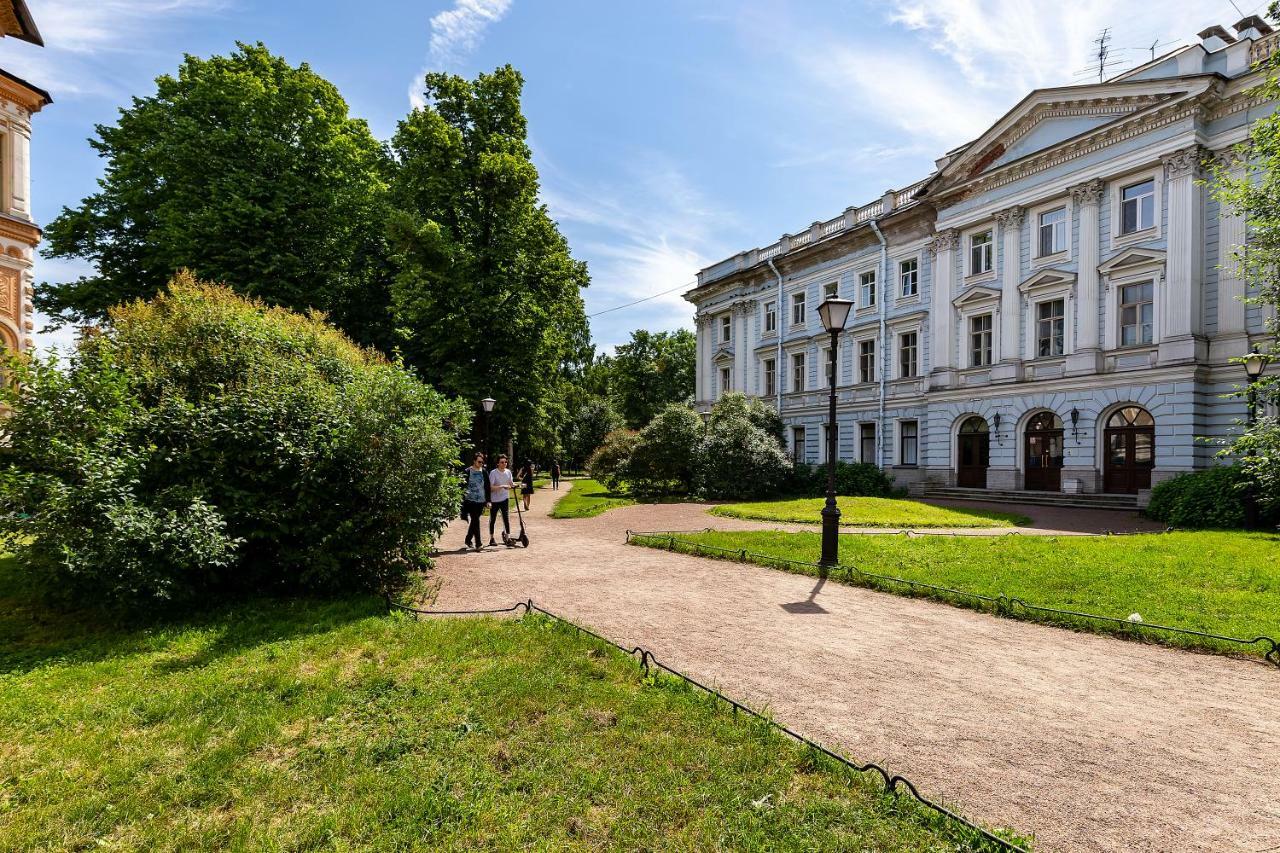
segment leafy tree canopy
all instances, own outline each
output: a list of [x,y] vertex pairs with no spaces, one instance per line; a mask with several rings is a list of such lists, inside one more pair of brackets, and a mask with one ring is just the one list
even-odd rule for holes
[[107,162],[97,192],[57,216],[46,229],[46,256],[92,261],[97,272],[77,280],[47,284],[37,293],[36,306],[61,321],[101,321],[115,304],[156,295],[179,269],[187,268],[203,279],[224,282],[236,291],[293,309],[316,308],[330,312],[334,320],[365,342],[379,343],[378,328],[385,325],[379,270],[384,263],[385,152],[362,120],[352,119],[338,90],[304,64],[294,68],[261,45],[240,44],[231,56],[185,57],[177,76],[159,76],[155,93],[122,109],[116,125],[99,125],[90,143]]
[[687,403],[694,396],[694,379],[696,367],[696,337],[692,332],[682,329],[672,333],[635,330],[628,343],[620,345],[609,364],[609,392],[614,397],[616,406],[630,428],[636,429],[643,427],[668,405],[674,403]]

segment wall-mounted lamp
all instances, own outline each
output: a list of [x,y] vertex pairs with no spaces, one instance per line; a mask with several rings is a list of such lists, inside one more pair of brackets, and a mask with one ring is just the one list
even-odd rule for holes
[[1073,407],[1070,413],[1070,417],[1073,431],[1073,439],[1078,443],[1079,440],[1078,435],[1078,425],[1080,414],[1079,410]]
[[1001,441],[1000,432],[1001,414],[997,411],[994,415],[993,420],[994,430],[998,445]]

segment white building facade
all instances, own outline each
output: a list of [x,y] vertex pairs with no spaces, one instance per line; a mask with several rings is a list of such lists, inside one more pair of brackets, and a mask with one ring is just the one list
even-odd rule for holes
[[878,464],[915,492],[949,487],[1144,496],[1153,482],[1215,463],[1217,448],[1202,439],[1225,437],[1246,414],[1243,400],[1226,396],[1245,379],[1236,358],[1264,342],[1264,309],[1250,304],[1234,256],[1247,231],[1240,217],[1220,208],[1202,181],[1210,157],[1239,171],[1234,148],[1246,140],[1251,122],[1276,110],[1250,94],[1260,78],[1253,65],[1280,47],[1280,34],[1252,15],[1236,24],[1234,36],[1218,26],[1201,33],[1202,41],[1100,84],[1035,90],[976,140],[945,154],[927,179],[761,248],[745,251],[699,272],[697,287],[684,296],[697,307],[697,402],[704,409],[730,389],[777,402],[796,461],[825,462],[829,343],[815,309],[834,294],[856,302],[836,352],[839,459]]

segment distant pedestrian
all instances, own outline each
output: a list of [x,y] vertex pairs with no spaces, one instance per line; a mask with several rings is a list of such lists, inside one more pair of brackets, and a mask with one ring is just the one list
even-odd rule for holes
[[523,507],[526,512],[530,510],[531,498],[534,492],[534,487],[535,469],[532,460],[527,460],[520,472],[519,477],[522,485],[521,492],[523,500]]
[[510,490],[515,486],[515,481],[511,472],[508,468],[508,457],[504,454],[498,457],[496,467],[490,471],[488,480],[490,489],[489,500],[490,516],[489,520],[490,536],[490,545],[496,545],[494,534],[497,516],[501,512],[505,536],[509,536],[510,531],[509,518],[509,504]]
[[477,551],[482,549],[481,517],[489,499],[490,489],[484,468],[484,454],[476,453],[472,465],[465,470],[466,479],[464,488],[463,511],[464,518],[468,519],[468,530],[465,542],[467,547],[472,547]]
[[560,466],[558,460],[554,460],[552,464],[550,474],[553,487],[553,490],[558,490],[560,480],[561,472]]

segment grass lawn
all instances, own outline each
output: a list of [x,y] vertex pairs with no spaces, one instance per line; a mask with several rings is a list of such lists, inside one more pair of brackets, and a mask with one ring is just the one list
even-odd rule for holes
[[[635,504],[634,500],[628,496],[614,494],[596,480],[583,478],[572,481],[570,489],[556,502],[551,514],[553,518],[581,518],[594,517],[614,508]],[[562,488],[570,484],[562,480]]]
[[669,678],[646,683],[634,662],[549,620],[427,620],[383,616],[381,602],[366,600],[248,604],[179,625],[136,630],[102,628],[35,608],[0,584],[0,849],[432,849],[860,849],[941,851],[957,849],[953,827],[905,799],[892,801],[862,780]]
[[[964,527],[1002,527],[1029,524],[1031,520],[1023,515],[990,511],[947,508],[905,499],[842,496],[837,498],[842,526],[911,528]],[[820,514],[826,498],[793,499],[729,504],[716,507],[710,512],[719,516],[780,522],[820,524]]]
[[[991,595],[1005,594],[1033,604],[1124,618],[1137,611],[1145,621],[1250,639],[1263,634],[1280,640],[1280,536],[1264,533],[1201,531],[1114,537],[1044,537],[1034,536],[970,537],[840,536],[840,561],[864,570]],[[753,531],[681,534],[681,540],[816,563],[820,552],[820,533]],[[1269,648],[1260,644],[1247,648],[1188,637],[1176,638],[1149,632],[1143,635],[1178,644],[1261,654]],[[1062,617],[1061,621],[1095,630],[1124,631],[1128,628]],[[639,543],[666,548],[667,539],[648,539]],[[815,575],[817,569],[772,565]],[[830,576],[836,580],[854,579],[837,570]],[[889,591],[906,592],[903,586],[888,586]],[[768,558],[748,558],[769,565]]]

